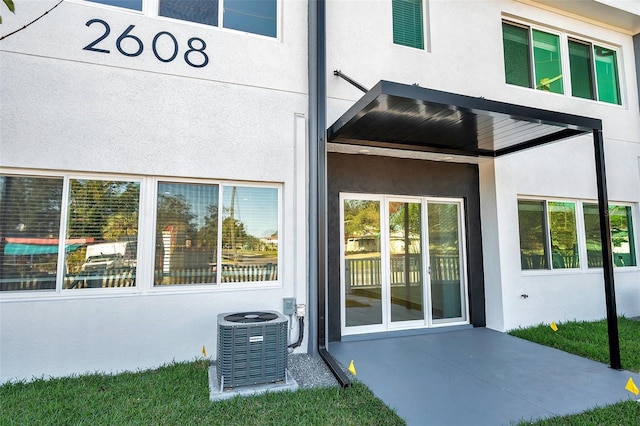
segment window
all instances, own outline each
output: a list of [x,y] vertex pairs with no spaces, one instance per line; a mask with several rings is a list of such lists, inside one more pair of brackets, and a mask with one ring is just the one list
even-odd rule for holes
[[[554,34],[525,25],[502,21],[505,75],[506,83],[560,94],[564,94],[566,84],[570,84],[572,96],[621,105],[621,100],[618,73],[617,50],[568,37],[564,34]],[[562,47],[566,42],[569,66],[564,66],[561,61]]]
[[575,268],[580,268],[576,223],[575,202],[555,202],[547,201],[548,215],[548,220],[551,248],[551,259],[552,269]]
[[130,287],[135,285],[137,262],[137,246],[140,187],[140,182],[81,179],[70,179],[69,188],[69,203],[66,230],[64,289],[115,287]]
[[[594,203],[585,202],[530,200],[520,199],[518,203],[518,211],[521,263],[522,270],[549,269],[584,268],[602,267],[602,249],[598,205]],[[634,238],[631,206],[610,204],[609,212],[614,265],[618,267],[637,266],[636,247]],[[584,240],[578,238],[578,225],[576,219],[581,207],[584,224]],[[581,252],[587,255],[586,259],[581,259]]]
[[[538,30],[503,22],[503,36],[506,83],[529,87],[561,94],[564,93],[559,36]],[[531,64],[531,58],[533,58],[533,68]]]
[[[0,223],[1,241],[0,290],[53,290],[57,289],[58,275],[62,271],[62,289],[78,289],[104,287],[134,287],[137,263],[137,250],[139,182],[75,179],[65,179],[61,177],[32,177],[0,175],[2,219]],[[62,209],[63,197],[68,200],[68,208]],[[60,229],[64,229],[64,241],[60,242]]]
[[55,289],[58,264],[59,234],[63,185],[63,179],[59,178],[16,176],[0,175],[0,291],[19,290],[32,290]]
[[598,100],[615,104],[621,104],[619,89],[616,53],[614,50],[594,45],[593,48],[595,60],[596,86],[598,90]]
[[573,96],[616,104],[621,104],[618,80],[617,56],[614,50],[576,40],[568,39],[572,89]]
[[167,17],[202,24],[220,27],[277,38],[277,0],[144,0],[86,0],[93,2],[140,11],[148,10],[152,16]]
[[159,182],[157,203],[155,273],[154,285],[187,284],[209,284],[236,282],[277,281],[278,251],[278,189],[270,187],[232,186],[225,185]]
[[575,203],[567,202],[519,200],[518,205],[521,257],[521,265],[523,270],[530,269],[555,269],[576,268],[580,267],[578,252],[575,207]]
[[547,265],[548,251],[546,223],[546,206],[544,202],[540,201],[536,201],[518,200],[518,207],[519,231],[520,239],[521,261],[522,269],[548,269]]
[[[92,292],[84,289],[134,288],[145,291],[152,287],[165,288],[175,285],[236,285],[240,283],[278,282],[281,189],[278,185],[221,183],[217,182],[173,182],[159,181],[152,177],[121,179],[111,177],[37,176],[0,173],[0,291],[45,290],[75,294]],[[152,235],[155,228],[155,238],[138,258],[138,235]],[[142,191],[153,192],[155,186],[158,194],[147,206],[141,205]],[[137,283],[139,267],[149,274],[149,283]],[[141,211],[155,211],[155,215],[140,215]]]
[[[612,248],[614,265],[619,267],[630,266],[637,266],[631,208],[630,206],[613,205],[609,205],[609,217],[611,230]],[[600,234],[600,227],[598,205],[585,203],[583,207],[585,225],[585,229],[588,263],[588,267],[602,267],[602,244]]]
[[125,8],[133,10],[142,11],[142,4],[143,0],[87,0],[97,3],[113,6]]
[[423,20],[423,9],[422,0],[392,0],[392,6],[393,28],[393,43],[401,45],[420,49],[424,49]]

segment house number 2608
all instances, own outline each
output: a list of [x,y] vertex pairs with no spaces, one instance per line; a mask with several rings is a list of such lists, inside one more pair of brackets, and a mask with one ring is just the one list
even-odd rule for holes
[[[174,35],[166,31],[161,31],[156,34],[151,43],[152,50],[155,56],[159,61],[167,63],[172,61],[177,57],[179,50],[179,45],[177,40]],[[122,55],[130,57],[138,57],[144,50],[144,45],[142,40],[131,33],[136,25],[129,25],[120,35],[116,40],[116,48]],[[205,41],[200,38],[192,37],[187,42],[188,49],[185,51],[183,56],[186,63],[192,67],[201,68],[206,66],[209,62],[209,58],[205,51],[206,47]],[[104,33],[83,48],[83,50],[109,54],[110,50],[97,46],[108,37],[111,31],[110,25],[106,22],[100,19],[92,19],[86,22],[86,26],[89,27],[94,24],[103,25]],[[162,55],[160,53],[157,46],[159,39],[164,38],[169,39],[169,43],[173,46],[173,51]]]

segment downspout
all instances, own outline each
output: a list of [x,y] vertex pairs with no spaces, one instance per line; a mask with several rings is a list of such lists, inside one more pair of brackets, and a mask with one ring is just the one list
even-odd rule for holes
[[611,239],[606,178],[603,135],[601,130],[595,128],[593,131],[596,172],[598,195],[598,200],[603,267],[608,334],[610,361],[610,366],[612,369],[621,370],[620,350],[614,280],[612,244]]
[[325,0],[310,0],[309,4],[308,17],[308,63],[309,87],[309,239],[309,353],[317,352],[329,368],[342,387],[347,387],[351,385],[350,379],[327,350],[327,323],[328,319],[327,298],[327,222],[326,139],[327,120],[326,115],[326,29]]
[[639,100],[640,98],[640,33],[633,35],[634,55],[635,57],[637,88]]

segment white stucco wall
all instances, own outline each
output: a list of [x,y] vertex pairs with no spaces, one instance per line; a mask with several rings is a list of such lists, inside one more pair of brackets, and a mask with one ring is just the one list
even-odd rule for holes
[[[191,360],[199,356],[204,344],[210,357],[216,358],[216,318],[218,313],[257,310],[282,310],[282,297],[295,297],[298,304],[307,304],[306,235],[307,5],[303,2],[279,3],[280,38],[276,39],[137,14],[78,1],[65,1],[41,20],[0,42],[0,172],[33,173],[101,173],[145,180],[158,177],[168,180],[186,178],[281,184],[280,273],[276,284],[213,288],[160,290],[152,288],[153,234],[139,236],[138,288],[91,290],[52,294],[48,292],[0,292],[0,381],[41,376],[56,376],[93,371],[115,372],[156,366],[175,360]],[[58,1],[18,2],[15,16],[3,12],[2,34],[7,34],[34,19]],[[164,63],[155,58],[150,43],[159,31],[169,31],[177,39],[180,51],[172,62]],[[190,67],[183,59],[188,40],[196,36],[206,41],[209,64],[201,68]],[[135,58],[118,53],[115,40],[130,25],[136,25],[131,32],[144,42],[144,52]],[[82,49],[105,31],[101,24],[85,25],[91,18],[107,21],[112,33],[96,46],[112,51],[107,55]],[[141,214],[153,213],[154,196],[143,188]],[[189,57],[195,64],[203,58],[196,53]],[[297,326],[293,327],[291,338],[297,339]],[[132,52],[136,45],[122,46]],[[306,338],[299,350],[306,350]]]

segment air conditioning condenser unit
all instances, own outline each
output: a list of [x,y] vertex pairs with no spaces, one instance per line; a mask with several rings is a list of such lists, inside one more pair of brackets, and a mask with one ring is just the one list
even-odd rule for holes
[[217,381],[221,387],[227,389],[242,386],[255,385],[285,381],[287,366],[288,322],[286,317],[276,311],[261,311],[257,312],[225,313],[218,315],[217,364]]

